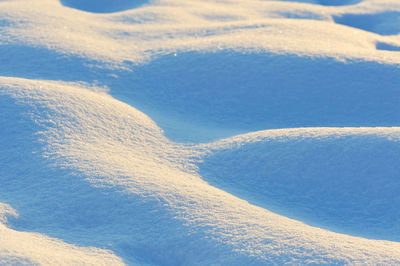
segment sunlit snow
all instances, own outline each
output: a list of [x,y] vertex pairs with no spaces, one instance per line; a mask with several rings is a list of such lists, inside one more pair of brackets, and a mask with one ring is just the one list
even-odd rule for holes
[[294,1],[238,0],[120,0],[116,1],[72,0],[1,0],[0,8],[0,265],[231,265],[334,264],[400,265],[400,162],[400,24],[400,2],[396,0],[315,0]]

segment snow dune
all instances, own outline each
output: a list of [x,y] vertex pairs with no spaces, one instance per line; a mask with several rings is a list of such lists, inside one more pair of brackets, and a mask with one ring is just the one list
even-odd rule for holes
[[187,265],[348,264],[396,265],[400,263],[399,190],[399,126],[400,41],[396,26],[400,6],[397,1],[386,0],[344,1],[168,1],[120,1],[112,2],[37,0],[0,1],[0,203],[0,264]]
[[[8,119],[9,128],[39,127],[36,138],[43,146],[37,157],[46,159],[39,168],[34,160],[28,160],[36,166],[24,166],[35,170],[29,173],[24,169],[4,169],[2,193],[6,199],[15,202],[27,217],[21,217],[13,223],[16,229],[27,230],[36,230],[81,244],[114,248],[117,255],[123,256],[128,263],[173,264],[207,264],[218,261],[224,264],[263,264],[270,262],[306,263],[310,262],[319,263],[373,262],[396,263],[400,246],[394,242],[368,240],[334,233],[308,226],[252,205],[204,182],[196,172],[195,162],[207,153],[207,149],[176,144],[163,137],[159,128],[145,115],[105,94],[51,82],[2,78],[3,96],[11,97],[21,107],[36,107],[30,113],[34,123],[17,119]],[[8,157],[15,154],[11,161],[23,166],[18,160],[25,159],[10,145]],[[23,112],[6,107],[3,113],[6,117]],[[398,135],[398,129],[383,130],[384,134]],[[29,130],[23,130],[22,134],[29,134]]]

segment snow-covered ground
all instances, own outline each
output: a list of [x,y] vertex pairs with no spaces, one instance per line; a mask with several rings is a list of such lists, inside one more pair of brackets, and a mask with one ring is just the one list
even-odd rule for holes
[[224,265],[345,264],[400,265],[400,84],[400,2],[396,0],[314,0],[292,1],[240,0],[0,0],[0,265],[120,265]]

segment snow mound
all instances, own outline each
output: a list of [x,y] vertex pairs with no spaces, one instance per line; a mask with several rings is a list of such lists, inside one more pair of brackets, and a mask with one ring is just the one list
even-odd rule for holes
[[[364,60],[349,59],[343,62],[331,57],[319,57],[266,53],[243,53],[238,51],[192,52],[184,52],[160,56],[145,64],[134,64],[126,59],[123,69],[99,67],[100,62],[71,55],[65,56],[47,49],[13,45],[0,45],[0,59],[7,64],[0,65],[0,75],[13,76],[36,79],[74,81],[78,80],[91,84],[97,84],[114,97],[134,106],[149,115],[165,132],[167,137],[176,141],[196,142],[213,140],[222,137],[227,137],[250,131],[279,128],[341,126],[397,126],[400,122],[397,96],[400,83],[400,69],[398,65]],[[396,46],[389,46],[377,43],[377,48],[394,50]]]
[[89,12],[100,13],[110,13],[123,11],[138,7],[144,4],[148,3],[148,0],[115,0],[111,1],[107,0],[60,0],[63,5],[77,9]]
[[[220,220],[208,216],[209,209],[218,202],[202,198],[210,192],[219,197],[218,201],[226,201],[213,188],[206,185],[199,177],[194,175],[188,162],[193,152],[178,144],[171,143],[162,135],[162,131],[145,115],[103,93],[92,92],[76,84],[72,86],[56,82],[8,78],[0,78],[2,118],[8,131],[2,133],[4,150],[0,153],[1,159],[10,163],[1,170],[1,197],[15,203],[20,213],[20,218],[11,223],[18,230],[37,231],[81,245],[108,247],[130,264],[172,265],[183,264],[210,264],[214,261],[232,265],[251,264],[265,259],[252,258],[249,252],[234,251],[228,239],[221,243],[217,238],[229,229],[219,229],[217,225],[209,229],[207,220],[219,225]],[[208,238],[215,233],[215,239]],[[238,256],[231,256],[232,252]]]
[[[137,67],[130,73],[119,73],[119,81],[125,81],[130,87],[112,86],[110,94],[139,108],[150,115],[166,132],[167,136],[173,139],[195,141],[213,138],[231,136],[238,133],[265,129],[319,126],[394,126],[400,124],[400,107],[397,96],[400,85],[400,68],[396,65],[387,65],[365,61],[351,61],[341,62],[331,58],[300,57],[295,55],[281,55],[254,53],[245,54],[233,52],[200,53],[192,52],[166,56],[155,59],[149,64]],[[188,131],[186,126],[176,127],[169,126],[166,116],[187,125],[198,125],[198,134]],[[220,132],[208,132],[204,128],[220,129]]]
[[84,248],[71,245],[39,234],[24,232],[20,232],[12,230],[0,224],[0,240],[1,244],[0,251],[0,264],[5,265],[124,265],[123,261],[119,258],[115,256],[112,252],[95,248]]
[[[399,233],[396,190],[399,186],[397,174],[398,141],[399,109],[398,99],[400,54],[396,51],[400,43],[395,27],[400,7],[398,0],[319,1],[205,0],[158,0],[152,5],[135,8],[147,3],[130,1],[14,0],[0,3],[0,203],[0,264],[79,264],[180,265],[353,264],[400,265],[400,243],[395,235]],[[306,126],[321,127],[274,130],[249,133],[253,130]],[[193,144],[187,142],[206,142],[240,133],[248,133],[211,143]],[[384,18],[382,14],[393,15],[392,20]]]
[[0,264],[3,265],[124,265],[122,260],[109,251],[96,248],[89,248],[79,247],[65,243],[59,240],[47,237],[41,234],[25,232],[19,232],[8,228],[4,225],[5,219],[5,215],[17,216],[16,211],[7,204],[0,203]]
[[[286,216],[334,231],[376,239],[400,240],[400,226],[398,222],[400,199],[398,192],[400,188],[400,179],[398,175],[400,168],[397,159],[400,155],[400,128],[356,128],[352,129],[340,128],[310,128],[304,129],[272,130],[235,138],[218,142],[214,151],[200,166],[202,176],[212,184],[250,202]],[[220,145],[226,141],[230,141],[229,145]]]
[[[216,261],[228,265],[262,265],[266,263],[344,263],[348,262],[363,263],[369,262],[391,264],[400,262],[398,242],[380,242],[338,234],[308,226],[300,222],[275,214],[205,183],[197,172],[196,162],[211,150],[213,146],[191,146],[170,142],[152,120],[137,110],[102,93],[90,91],[77,85],[51,81],[39,81],[11,78],[0,78],[2,118],[10,132],[3,132],[5,149],[1,151],[2,160],[9,160],[2,172],[1,201],[10,200],[18,207],[20,217],[11,223],[16,230],[38,231],[77,245],[108,247],[129,264],[210,264]],[[13,242],[7,237],[1,245],[8,248]]]

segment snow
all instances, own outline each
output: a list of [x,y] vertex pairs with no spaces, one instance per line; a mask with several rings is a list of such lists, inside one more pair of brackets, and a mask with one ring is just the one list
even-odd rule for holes
[[0,264],[87,265],[213,265],[350,264],[393,265],[400,263],[399,163],[400,143],[399,112],[400,64],[398,24],[400,5],[396,0],[332,1],[187,0],[127,1],[0,0],[0,107]]
[[397,160],[399,153],[399,128],[300,128],[296,129],[260,131],[256,136],[245,136],[217,142],[212,144],[212,153],[208,155],[200,167],[200,172],[207,181],[257,205],[316,226],[340,232],[371,238],[399,241],[400,228],[397,222],[400,215],[398,207],[400,203],[397,195],[400,188],[400,181],[398,177],[399,167]]

